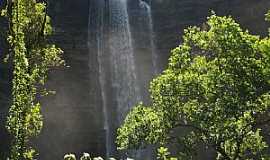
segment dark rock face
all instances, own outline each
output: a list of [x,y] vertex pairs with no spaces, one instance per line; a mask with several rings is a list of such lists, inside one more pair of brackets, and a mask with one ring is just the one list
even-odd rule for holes
[[48,88],[56,91],[56,95],[54,95],[47,97],[42,100],[43,104],[44,126],[41,135],[34,140],[36,147],[40,154],[39,160],[63,159],[64,154],[69,153],[74,153],[78,155],[82,154],[84,152],[90,152],[93,154],[104,154],[103,145],[105,143],[102,137],[104,137],[102,128],[102,117],[99,98],[100,97],[97,66],[97,61],[95,56],[89,57],[88,50],[88,36],[89,2],[88,0],[52,0],[50,3],[50,9],[49,11],[52,18],[52,24],[55,29],[55,35],[53,38],[56,44],[64,50],[64,58],[68,67],[58,69],[49,74],[49,80],[47,84]]
[[[10,63],[5,63],[1,62],[0,65],[0,75],[1,73],[0,80],[0,142],[1,140],[0,149],[0,159],[8,154],[8,145],[10,142],[10,138],[5,127],[5,123],[6,121],[8,110],[8,106],[10,106],[11,92],[11,87],[12,71]],[[5,49],[7,45],[5,39],[5,35],[4,30],[6,30],[7,26],[7,24],[5,20],[1,18],[0,19],[0,59],[3,60],[6,56],[6,54],[4,54],[8,51]]]
[[[50,0],[50,13],[55,31],[55,35],[52,40],[65,51],[64,55],[68,68],[60,68],[50,73],[47,85],[48,88],[56,91],[56,95],[52,95],[42,99],[44,120],[44,127],[40,136],[34,139],[33,143],[40,154],[39,160],[53,160],[62,159],[65,153],[75,153],[78,155],[84,152],[89,152],[95,155],[105,155],[105,132],[103,129],[103,120],[101,92],[98,67],[97,53],[93,51],[89,50],[88,42],[89,18],[96,18],[94,14],[89,16],[89,10],[93,8],[94,0]],[[181,41],[181,36],[184,28],[192,25],[196,25],[200,26],[210,14],[210,10],[214,10],[219,15],[232,15],[241,25],[252,33],[265,36],[267,32],[267,24],[264,20],[264,15],[270,6],[270,0],[151,0],[146,0],[152,7],[153,29],[158,57],[158,70],[160,71],[166,67],[171,49],[175,48]],[[148,92],[149,82],[153,77],[152,71],[153,69],[151,55],[149,47],[149,37],[147,37],[149,31],[145,26],[145,20],[142,16],[139,7],[139,0],[129,0],[129,12],[137,72],[142,88],[141,87],[143,97],[148,97]],[[7,152],[7,148],[9,141],[4,125],[5,119],[10,101],[10,85],[11,79],[10,66],[1,64],[0,67],[0,122],[0,160],[2,155]],[[148,102],[150,98],[144,98],[144,101]],[[113,107],[109,111],[114,114]],[[0,47],[4,42],[0,41]]]
[[156,35],[156,39],[160,60],[161,68],[164,68],[166,66],[169,55],[171,49],[175,48],[181,41],[181,35],[183,34],[183,30],[189,26],[195,25],[200,26],[205,22],[207,18],[210,14],[211,10],[215,11],[217,15],[231,15],[236,21],[240,23],[243,28],[248,29],[252,33],[261,35],[265,36],[267,33],[267,27],[269,26],[264,20],[265,14],[270,7],[270,1],[266,0],[257,0],[259,1],[251,0],[156,0],[152,0],[153,13],[154,23],[154,28]]

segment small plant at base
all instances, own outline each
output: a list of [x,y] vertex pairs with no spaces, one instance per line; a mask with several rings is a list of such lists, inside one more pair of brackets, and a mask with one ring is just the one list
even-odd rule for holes
[[82,160],[91,160],[90,154],[88,153],[83,153],[83,156],[79,159]]
[[76,160],[76,156],[73,154],[67,154],[64,156],[64,160]]

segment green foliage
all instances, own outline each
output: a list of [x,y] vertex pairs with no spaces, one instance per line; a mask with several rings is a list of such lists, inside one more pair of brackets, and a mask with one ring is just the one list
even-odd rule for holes
[[91,160],[90,154],[87,153],[83,153],[83,156],[79,159],[82,160]]
[[76,156],[73,154],[68,154],[64,156],[64,160],[76,160]]
[[[201,144],[216,151],[218,160],[264,159],[268,156],[263,155],[264,150],[268,147],[262,135],[261,125],[269,121],[270,92],[270,38],[261,39],[257,36],[250,35],[247,31],[243,31],[237,23],[231,17],[220,17],[213,15],[208,18],[207,25],[208,30],[203,30],[197,27],[191,27],[185,30],[182,44],[172,51],[168,68],[158,77],[152,81],[150,89],[152,101],[152,107],[144,107],[140,105],[131,111],[127,117],[123,126],[118,131],[118,135],[117,142],[120,149],[124,149],[137,148],[148,143],[163,146],[167,144],[176,143],[181,146],[178,152],[179,159],[196,159],[196,147]],[[165,159],[169,152],[164,148],[159,150],[159,155],[160,159]]]
[[157,159],[160,160],[177,160],[177,158],[174,158],[170,157],[169,159],[170,153],[168,150],[168,148],[162,147],[161,146],[158,150],[158,152]]
[[[76,160],[76,156],[73,154],[67,154],[64,156],[64,160]],[[89,153],[83,153],[83,154],[80,158],[80,160],[91,160],[91,157]],[[94,157],[93,160],[103,160],[103,158],[101,157]],[[109,158],[109,160],[116,160],[113,158]]]
[[[265,20],[269,22],[270,22],[270,10],[266,13],[265,18]],[[268,30],[270,35],[270,28]]]
[[[160,119],[161,115],[151,108],[142,106],[142,104],[139,104],[139,105],[133,108],[132,113],[134,114],[129,114],[125,122],[125,125],[121,127],[118,131],[119,135],[116,140],[122,143],[121,144],[118,149],[133,148],[137,148],[145,145],[143,140],[147,140],[149,142],[153,143],[161,139],[163,135],[164,131],[164,127],[161,127],[162,123],[162,119]],[[132,133],[134,134],[129,134]]]
[[7,128],[13,137],[13,141],[10,158],[13,160],[31,160],[36,156],[36,152],[30,147],[27,146],[30,138],[39,134],[43,125],[42,121],[42,117],[40,112],[41,106],[36,98],[39,94],[46,80],[48,70],[53,67],[63,64],[61,57],[62,51],[54,45],[48,43],[47,38],[51,33],[52,29],[50,25],[50,19],[47,15],[45,3],[37,3],[36,0],[8,0],[6,3],[6,9],[2,11],[2,16],[5,16],[9,22],[9,28],[7,40],[10,46],[10,51],[9,56],[13,62],[13,70],[12,105],[10,108],[7,123]]
[[270,9],[266,14],[266,18],[265,19],[266,21],[270,21]]

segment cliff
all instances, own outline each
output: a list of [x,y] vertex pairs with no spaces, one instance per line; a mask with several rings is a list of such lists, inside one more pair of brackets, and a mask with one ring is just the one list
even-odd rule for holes
[[[89,33],[95,25],[88,22],[94,22],[92,19],[98,18],[95,11],[96,2],[102,0],[50,0],[49,9],[49,13],[52,18],[55,34],[52,38],[54,42],[64,50],[64,57],[68,67],[56,69],[49,74],[48,88],[56,91],[56,95],[52,95],[42,99],[42,110],[44,117],[44,127],[40,136],[32,140],[33,145],[37,148],[40,154],[40,160],[52,160],[61,159],[65,153],[73,153],[80,154],[84,152],[89,152],[95,155],[105,155],[106,151],[105,143],[104,116],[102,109],[102,99],[97,49],[92,43],[96,43],[91,35],[95,35],[95,32]],[[270,7],[270,0],[151,0],[146,1],[151,4],[152,29],[153,35],[149,37],[149,33],[150,29],[144,25],[150,25],[145,18],[139,5],[139,0],[128,0],[128,6],[129,20],[135,57],[136,70],[140,85],[143,101],[149,103],[148,93],[149,81],[153,78],[155,69],[159,72],[166,67],[171,50],[180,44],[183,29],[189,26],[196,25],[201,26],[210,12],[210,10],[214,10],[218,15],[231,15],[240,23],[242,27],[248,29],[252,33],[264,36],[267,34],[267,24],[264,20],[264,15]],[[0,134],[1,140],[0,153],[6,153],[9,139],[4,126],[10,100],[10,90],[11,74],[9,65],[1,63],[0,68],[1,75],[0,80]],[[152,58],[150,46],[151,42],[151,37],[155,45],[155,50],[157,57],[156,67],[152,65]],[[114,104],[109,104],[110,121],[112,125],[116,125],[115,120],[115,108]],[[110,90],[109,84],[107,88],[109,97],[113,103],[114,92]],[[4,41],[0,41],[0,46],[4,45]],[[116,132],[113,130],[112,138]],[[106,75],[111,73],[106,70]]]

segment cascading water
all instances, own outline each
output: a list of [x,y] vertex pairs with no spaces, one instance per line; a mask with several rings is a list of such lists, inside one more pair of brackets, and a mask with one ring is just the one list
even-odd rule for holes
[[[158,72],[157,60],[158,60],[157,52],[156,47],[154,40],[155,40],[153,24],[152,11],[151,6],[146,2],[142,0],[139,0],[139,5],[143,12],[144,12],[143,15],[145,16],[147,24],[149,36],[151,48],[152,60],[154,72],[154,74],[157,74]],[[151,2],[150,0],[149,3]]]
[[105,12],[105,1],[101,0],[97,0],[97,11],[96,16],[97,14],[96,21],[96,26],[97,24],[96,31],[96,35],[97,51],[99,76],[99,80],[101,92],[102,105],[103,119],[103,128],[105,132],[106,153],[106,157],[109,157],[110,151],[112,146],[111,145],[111,137],[109,123],[109,119],[107,107],[107,103],[106,84],[106,67],[104,67],[104,62],[105,64],[103,57],[104,57],[106,53],[104,47],[104,37],[105,39],[104,33],[105,31],[104,24],[105,18],[104,20]]
[[88,43],[89,53],[91,56],[91,51],[95,51],[98,53],[94,54],[97,56],[98,65],[97,68],[98,68],[100,91],[103,118],[103,129],[105,133],[105,139],[106,155],[108,158],[108,149],[109,151],[111,146],[110,143],[110,133],[107,107],[107,103],[106,84],[106,75],[105,73],[106,67],[103,66],[104,62],[104,58],[103,60],[104,54],[104,26],[105,6],[105,2],[102,0],[94,0],[89,3],[90,4],[89,9],[88,31]]
[[[141,100],[140,89],[137,81],[135,63],[134,52],[132,44],[132,38],[130,30],[129,20],[127,8],[127,0],[93,0],[92,6],[90,9],[93,14],[89,20],[89,33],[89,39],[93,39],[94,47],[97,53],[99,73],[99,80],[101,93],[101,97],[103,109],[103,123],[104,127],[103,128],[106,133],[106,152],[108,158],[115,150],[114,142],[115,137],[113,137],[115,130],[123,121],[125,117],[132,107]],[[112,89],[108,92],[108,87]],[[116,112],[113,116],[111,112]],[[94,36],[95,38],[91,37],[90,36]]]
[[111,30],[110,35],[109,44],[111,55],[111,61],[112,85],[116,95],[117,111],[117,116],[118,124],[121,124],[124,118],[131,108],[133,106],[141,100],[139,86],[137,81],[136,74],[134,54],[132,43],[132,38],[130,30],[129,19],[127,9],[127,0],[109,0],[110,12],[110,20]]
[[[106,149],[106,156],[108,157],[114,155],[116,147],[114,143],[115,137],[115,131],[122,123],[125,117],[132,107],[142,100],[140,89],[140,84],[137,77],[138,71],[136,67],[132,35],[129,22],[129,18],[127,4],[127,0],[91,0],[90,13],[92,14],[89,19],[89,44],[89,53],[96,55],[98,63],[98,67],[100,90],[100,96],[103,114],[103,129],[105,133]],[[155,47],[153,37],[153,26],[150,6],[145,1],[140,1],[140,10],[145,18],[145,27],[146,25],[149,41],[149,45],[151,45],[148,51],[150,52],[150,48],[152,53],[153,68],[156,68],[156,62]],[[140,152],[136,153],[132,152],[133,156],[140,157]]]

